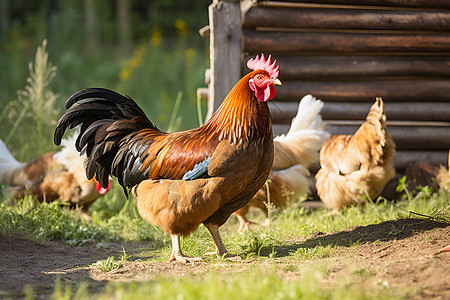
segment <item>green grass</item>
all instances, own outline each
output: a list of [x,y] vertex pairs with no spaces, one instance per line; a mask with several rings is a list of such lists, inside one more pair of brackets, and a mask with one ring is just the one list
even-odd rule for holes
[[[94,218],[94,222],[86,222],[76,210],[70,210],[63,204],[57,202],[47,203],[38,203],[29,195],[14,205],[6,198],[0,205],[0,231],[10,232],[35,238],[39,240],[62,240],[71,245],[80,245],[94,241],[106,243],[114,241],[151,241],[152,249],[164,248],[160,256],[163,261],[170,256],[170,236],[142,219],[137,212],[135,199],[131,197],[127,201],[123,196],[121,188],[115,185],[110,192],[98,200],[89,212]],[[269,231],[264,225],[243,234],[236,234],[238,223],[232,215],[229,220],[221,230],[224,241],[231,252],[238,253],[244,258],[252,255],[261,256],[278,256],[276,248],[290,243],[293,237],[304,237],[316,232],[334,232],[357,225],[361,226],[414,216],[411,212],[442,219],[449,219],[449,195],[443,192],[432,194],[430,198],[418,198],[411,201],[402,201],[395,203],[384,201],[377,203],[370,203],[361,208],[351,207],[344,209],[341,215],[333,216],[327,216],[328,209],[312,211],[293,205],[281,212],[277,212],[272,218]],[[182,246],[186,254],[198,256],[213,249],[213,244],[205,227],[201,226],[197,232],[190,236],[182,239]],[[263,224],[263,215],[255,212],[250,217]],[[106,213],[101,212],[108,203],[117,208]],[[398,229],[394,228],[387,234],[394,235],[398,234]],[[313,251],[322,251],[320,247]]]
[[92,266],[97,268],[104,272],[109,272],[120,268],[132,255],[127,255],[124,248],[123,249],[123,253],[117,261],[114,256],[110,256],[106,259],[104,260],[100,260],[93,264],[92,265]]
[[191,274],[186,278],[171,278],[159,277],[155,280],[145,282],[123,283],[108,283],[103,293],[93,295],[86,292],[86,286],[82,286],[77,289],[71,285],[58,285],[52,299],[71,299],[77,297],[81,299],[184,299],[213,299],[217,300],[226,299],[343,299],[401,299],[393,289],[386,288],[382,289],[370,288],[364,288],[359,284],[342,280],[332,289],[322,283],[328,272],[328,267],[315,264],[314,269],[306,271],[298,280],[285,280],[276,275],[274,271],[268,271],[257,267],[231,276],[222,276],[218,273],[210,273],[199,278]]

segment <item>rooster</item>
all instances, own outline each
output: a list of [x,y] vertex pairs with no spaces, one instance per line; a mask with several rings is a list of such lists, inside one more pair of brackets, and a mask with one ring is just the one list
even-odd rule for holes
[[384,106],[382,98],[378,97],[370,109],[365,121],[353,135],[334,135],[325,143],[320,152],[320,162],[321,168],[316,175],[316,186],[318,194],[327,207],[334,208],[332,213],[336,213],[345,206],[364,202],[364,198],[374,199],[379,195],[386,184],[396,173],[392,163],[392,158],[395,151],[395,145],[386,129],[386,117],[384,111]]
[[171,133],[162,132],[149,120],[141,109],[131,98],[106,89],[94,88],[78,91],[66,101],[66,109],[74,106],[60,118],[55,131],[54,141],[58,145],[66,129],[81,125],[81,132],[76,143],[77,150],[87,155],[86,174],[88,178],[96,177],[102,186],[106,187],[108,175],[116,176],[126,195],[130,188],[136,200],[139,212],[143,218],[172,235],[172,252],[169,261],[188,262],[202,261],[200,257],[189,257],[183,254],[180,245],[180,236],[186,236],[195,231],[203,223],[210,233],[216,246],[215,252],[206,254],[236,260],[240,257],[230,255],[220,237],[219,230],[233,212],[246,205],[268,178],[273,162],[273,138],[271,118],[267,102],[275,96],[275,85],[280,85],[278,66],[263,56],[248,60],[247,65],[252,71],[239,80],[226,97],[221,105],[205,125],[195,129]]
[[[274,163],[268,181],[270,197],[270,202],[277,207],[284,208],[290,201],[294,201],[306,194],[310,193],[310,187],[313,183],[310,177],[310,173],[308,169],[311,164],[318,162],[320,149],[325,142],[329,139],[330,135],[319,113],[323,107],[323,102],[310,95],[305,95],[300,102],[296,117],[293,118],[291,126],[287,134],[278,136],[274,138]],[[268,212],[266,204],[268,200],[266,187],[262,187],[247,205],[235,212],[240,224],[239,231],[248,230],[250,222],[245,217],[251,206],[261,209],[264,213],[266,217],[266,224],[268,224]]]
[[0,183],[4,184],[8,186],[6,192],[16,198],[23,197],[28,193],[35,195],[39,201],[53,201],[58,200],[69,203],[81,209],[82,214],[85,219],[91,219],[87,214],[89,208],[97,198],[106,193],[110,186],[108,180],[108,185],[103,189],[95,179],[87,180],[83,164],[84,160],[75,149],[75,137],[73,136],[62,141],[63,148],[59,151],[54,151],[46,153],[35,159],[27,163],[18,162],[10,152],[4,143],[0,139]]

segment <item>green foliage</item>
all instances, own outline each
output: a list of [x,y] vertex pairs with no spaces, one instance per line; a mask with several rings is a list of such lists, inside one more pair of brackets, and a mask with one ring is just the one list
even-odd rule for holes
[[[120,50],[122,41],[118,41],[118,25],[113,6],[106,0],[94,1],[93,13],[97,18],[95,33],[97,37],[95,47],[89,47],[82,24],[86,21],[85,2],[73,0],[29,3],[21,0],[5,3],[2,24],[6,26],[0,30],[0,80],[3,84],[0,90],[0,135],[18,160],[30,160],[47,151],[56,149],[52,141],[52,134],[57,120],[64,111],[64,101],[78,90],[89,87],[106,87],[127,94],[137,101],[155,124],[164,131],[168,129],[171,115],[175,113],[170,130],[182,130],[198,126],[196,88],[204,85],[204,73],[208,63],[208,39],[201,38],[196,32],[199,28],[207,23],[207,7],[210,1],[196,0],[186,5],[177,2],[160,0],[147,3],[131,2],[131,38],[126,51]],[[180,115],[174,110],[178,93],[184,96],[178,101]],[[8,20],[8,11],[20,12],[15,19]],[[32,68],[26,69],[39,45]],[[182,17],[171,7],[183,7]],[[161,15],[160,8],[166,13]],[[41,45],[43,40],[49,41]],[[206,107],[206,102],[200,105]]]
[[94,263],[92,265],[97,268],[104,272],[110,272],[110,271],[118,269],[123,266],[123,264],[133,255],[127,255],[125,251],[125,249],[123,249],[123,253],[119,259],[120,260],[115,260],[115,256],[110,256],[105,260],[101,260]]
[[282,243],[275,238],[273,234],[265,232],[257,231],[259,232],[245,232],[244,240],[239,243],[242,251],[248,256],[253,254],[259,256],[267,256],[274,257],[276,254],[275,247],[280,245]]
[[0,214],[2,217],[0,220],[0,231],[25,235],[38,241],[53,240],[63,240],[70,245],[80,245],[102,241],[110,241],[119,240],[119,236],[111,233],[107,229],[98,227],[94,224],[86,222],[77,211],[62,209],[63,204],[58,202],[46,203],[38,203],[30,195],[21,200],[14,206],[10,206],[4,203],[0,203]]
[[[27,83],[24,90],[17,91],[17,100],[8,103],[0,113],[0,121],[11,124],[10,130],[4,141],[7,145],[14,138],[16,143],[19,143],[25,146],[21,150],[37,155],[41,153],[46,152],[54,148],[48,141],[52,139],[54,129],[60,109],[56,108],[56,101],[58,96],[54,94],[49,87],[56,74],[56,67],[52,66],[46,50],[47,42],[45,39],[38,48],[35,56],[34,63],[29,62],[29,69],[30,75],[27,79]],[[30,137],[33,137],[33,143],[29,143]]]
[[137,214],[135,205],[128,211],[114,216],[106,220],[98,219],[94,222],[87,222],[78,211],[70,210],[63,204],[58,202],[46,203],[41,203],[37,202],[30,195],[21,200],[14,206],[7,205],[7,201],[0,203],[0,232],[5,232],[16,234],[23,235],[41,242],[47,240],[62,240],[67,244],[72,246],[77,245],[91,244],[94,243],[101,247],[104,243],[116,241],[150,241],[154,248],[158,248],[162,246],[164,238],[164,233],[154,226],[145,221]]
[[109,272],[113,270],[119,269],[123,264],[120,260],[118,261],[116,261],[114,256],[110,256],[105,260],[100,260],[93,264],[93,266],[99,269],[104,272]]

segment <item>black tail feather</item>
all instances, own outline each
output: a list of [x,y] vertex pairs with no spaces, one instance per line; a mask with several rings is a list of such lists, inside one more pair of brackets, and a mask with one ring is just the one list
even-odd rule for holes
[[[141,130],[153,129],[159,131],[150,121],[142,110],[130,97],[121,95],[113,91],[101,88],[89,88],[76,93],[67,100],[65,106],[68,110],[59,120],[54,133],[54,144],[59,145],[66,130],[81,125],[80,132],[76,142],[76,149],[87,156],[86,169],[86,174],[89,179],[95,177],[102,187],[107,187],[109,175],[117,176],[120,184],[124,187],[124,192],[128,195],[128,188],[145,179],[145,175],[140,170],[141,161],[139,157],[148,148],[148,144],[141,143],[135,144],[127,144],[131,137]],[[128,164],[131,169],[126,169]]]

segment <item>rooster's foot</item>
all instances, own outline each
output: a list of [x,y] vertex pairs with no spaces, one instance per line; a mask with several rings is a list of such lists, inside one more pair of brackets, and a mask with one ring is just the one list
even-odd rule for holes
[[199,257],[190,257],[183,254],[181,250],[180,243],[180,239],[179,235],[176,234],[172,234],[172,253],[169,262],[173,262],[175,261],[183,263],[187,263],[200,262],[203,260]]
[[169,262],[174,262],[174,261],[182,263],[189,263],[198,262],[202,262],[202,259],[199,257],[190,257],[185,255],[181,253],[172,253],[171,257],[169,260]]

